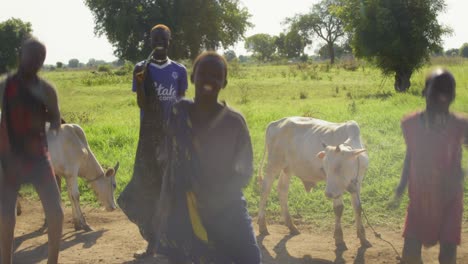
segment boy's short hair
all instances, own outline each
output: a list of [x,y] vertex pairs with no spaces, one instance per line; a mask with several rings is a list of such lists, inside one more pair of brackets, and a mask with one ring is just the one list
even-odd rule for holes
[[166,31],[170,34],[168,35],[171,35],[171,31],[169,27],[163,24],[158,24],[154,26],[151,30],[151,32],[156,31],[154,30],[161,29]]
[[216,52],[214,51],[205,51],[197,56],[195,60],[194,59],[192,74],[192,78],[193,80],[193,75],[195,72],[199,62],[203,59],[206,58],[210,57],[215,58],[222,62],[224,66],[224,76],[226,81],[227,79],[228,65],[227,61],[224,56],[222,56]]
[[446,69],[440,68],[436,68],[430,72],[426,78],[425,85],[422,95],[427,98],[429,89],[436,91],[438,93],[442,93],[450,95],[450,102],[455,98],[455,94],[456,82],[454,77],[452,73]]

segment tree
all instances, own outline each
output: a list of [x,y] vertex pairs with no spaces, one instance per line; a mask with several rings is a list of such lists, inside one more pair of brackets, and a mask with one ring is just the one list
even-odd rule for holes
[[121,59],[126,59],[134,62],[148,56],[151,51],[149,39],[149,34],[156,21],[166,25],[171,29],[173,41],[168,54],[175,59],[191,57],[195,58],[202,49],[216,49],[220,47],[227,48],[233,45],[242,38],[247,28],[251,26],[248,20],[250,16],[247,9],[241,6],[239,0],[162,0],[154,1],[144,0],[126,1],[104,0],[85,0],[85,4],[89,7],[95,18],[95,34],[100,35],[105,35],[115,48],[114,54]]
[[300,15],[286,19],[286,23],[290,25],[291,30],[295,30],[297,31],[310,41],[314,35],[325,41],[329,50],[331,65],[335,62],[334,46],[345,34],[343,27],[343,23],[339,17],[334,13],[332,11],[333,7],[337,5],[339,0],[323,0],[315,5],[314,4],[309,13]]
[[80,63],[78,59],[70,59],[68,63],[68,67],[71,68],[78,68],[80,65]]
[[275,37],[267,34],[259,33],[261,34],[256,34],[246,38],[245,43],[245,49],[250,52],[253,52],[253,56],[257,59],[264,62],[272,59],[274,53],[276,52]]
[[356,56],[376,63],[384,74],[395,74],[394,89],[400,92],[407,91],[411,84],[410,79],[413,72],[421,67],[429,58],[431,53],[440,49],[443,35],[451,31],[439,24],[437,17],[445,8],[444,0],[366,0],[340,0],[341,5],[334,9],[346,24],[346,30],[350,32],[352,38],[351,43]]
[[468,58],[468,43],[464,43],[460,49],[459,52],[459,54],[461,57]]
[[304,54],[304,50],[307,45],[312,43],[311,41],[299,34],[298,30],[291,30],[285,34],[286,33],[281,33],[275,40],[275,44],[277,48],[278,52],[281,57],[292,58],[296,58],[300,57]]
[[[324,44],[318,51],[318,55],[321,57],[319,58],[324,60],[326,59],[330,59],[330,53],[329,48],[327,44]],[[333,49],[335,56],[335,57],[339,58],[348,53],[345,48],[344,46],[334,44]]]
[[23,22],[22,20],[16,18],[12,18],[0,23],[0,74],[8,71],[16,67],[17,67],[18,57],[19,52],[22,42],[27,38],[31,36],[32,30],[31,23],[27,22]]
[[63,63],[61,62],[56,62],[56,68],[60,69],[63,68]]
[[223,55],[226,59],[229,62],[237,58],[237,56],[235,52],[236,51],[230,50],[226,50]]
[[449,50],[445,51],[445,55],[448,56],[457,56],[459,53],[459,49],[453,48],[451,49],[447,49]]

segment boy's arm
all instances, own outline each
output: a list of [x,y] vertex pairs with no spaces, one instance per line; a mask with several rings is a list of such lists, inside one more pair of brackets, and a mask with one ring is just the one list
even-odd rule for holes
[[55,88],[51,85],[45,82],[44,81],[44,85],[45,103],[47,110],[47,119],[50,123],[50,129],[54,131],[58,132],[59,129],[61,125],[61,119],[57,95]]
[[405,159],[404,161],[404,165],[401,176],[399,185],[398,186],[395,191],[395,194],[398,198],[402,196],[407,186],[409,175],[409,169],[410,157],[408,151],[406,151]]
[[232,166],[233,174],[231,180],[230,186],[241,189],[248,185],[253,173],[253,154],[251,140],[246,123],[243,120],[243,125],[239,132],[236,143],[237,146]]
[[137,94],[137,103],[140,109],[144,109],[145,107],[145,102],[144,85],[144,81],[145,75],[149,73],[144,71],[144,66],[142,65],[136,65],[134,69],[133,76],[133,83],[134,87],[133,88],[134,90]]
[[186,91],[188,87],[187,73],[186,68],[183,68],[181,77],[179,79],[179,86],[178,95],[177,93],[178,98],[177,99],[179,100],[184,97],[185,97]]
[[2,109],[3,105],[3,97],[6,85],[6,80],[2,80],[1,82],[0,80],[0,110]]
[[399,184],[395,190],[395,193],[393,198],[388,205],[387,204],[388,209],[394,209],[398,208],[400,204],[401,198],[407,186],[409,176],[409,172],[410,156],[407,149],[404,162],[404,166],[402,172]]

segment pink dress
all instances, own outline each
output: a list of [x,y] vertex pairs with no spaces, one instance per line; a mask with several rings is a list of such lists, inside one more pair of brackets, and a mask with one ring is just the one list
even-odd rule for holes
[[406,116],[402,121],[402,129],[410,159],[409,164],[409,182],[408,191],[410,199],[403,236],[417,239],[427,246],[431,246],[440,242],[445,243],[460,244],[461,227],[463,208],[463,174],[461,166],[462,146],[465,142],[468,129],[468,120],[456,114],[450,114],[443,128],[431,129],[426,126],[422,113],[418,112]]

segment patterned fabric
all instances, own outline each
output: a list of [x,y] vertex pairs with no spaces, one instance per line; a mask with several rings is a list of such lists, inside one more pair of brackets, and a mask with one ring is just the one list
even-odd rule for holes
[[0,157],[5,173],[5,182],[10,185],[17,187],[24,183],[31,183],[54,179],[54,175],[49,156],[45,131],[46,114],[46,108],[42,102],[31,94],[27,87],[26,88],[15,74],[7,79],[3,99],[0,127]]
[[152,88],[152,81],[148,74],[144,82],[145,96],[148,101],[147,107],[143,109],[145,112],[140,121],[139,139],[135,159],[133,175],[129,183],[122,192],[117,200],[120,207],[130,220],[138,226],[141,234],[145,240],[150,241],[153,237],[152,226],[153,216],[155,212],[161,187],[162,175],[162,168],[161,159],[159,155],[163,136],[163,124],[164,126],[162,111],[158,96]]
[[[254,264],[260,263],[260,253],[241,189],[251,175],[245,176],[241,173],[233,172],[226,167],[225,172],[216,180],[202,165],[207,163],[203,159],[211,159],[211,155],[206,155],[202,157],[200,153],[207,154],[204,149],[214,147],[208,144],[198,145],[200,135],[195,133],[194,127],[189,118],[189,109],[194,106],[192,101],[182,100],[175,105],[169,120],[166,144],[168,159],[167,168],[164,174],[158,217],[160,221],[155,223],[155,228],[158,232],[157,252],[168,256],[175,261],[190,261],[194,263],[231,263]],[[230,164],[237,164],[238,153],[231,153]],[[230,179],[223,184],[230,185],[230,189],[224,189],[219,183],[219,179]],[[220,188],[228,198],[221,198],[219,193],[211,191],[216,188]],[[239,142],[226,140],[222,145],[235,145]],[[221,120],[229,115],[222,111],[220,115]],[[225,160],[225,155],[219,153],[220,159]],[[236,136],[238,131],[231,130]],[[217,160],[210,161],[219,165]],[[221,121],[220,125],[224,127]]]
[[158,232],[157,250],[158,254],[166,255],[176,262],[191,261],[196,264],[201,263],[215,263],[213,247],[206,239],[204,235],[206,232],[201,220],[200,213],[197,208],[203,205],[196,200],[196,192],[194,195],[192,186],[196,185],[201,173],[200,164],[194,150],[193,145],[192,125],[188,116],[188,109],[189,105],[187,101],[182,101],[173,107],[173,111],[169,119],[167,128],[169,132],[166,141],[167,165],[164,176],[159,209],[158,213],[159,221],[155,224],[155,228]]
[[463,174],[461,166],[462,151],[461,147],[464,143],[467,132],[467,120],[451,114],[445,122],[445,126],[438,129],[428,129],[422,112],[408,115],[402,122],[402,129],[410,158],[409,171],[409,182],[408,191],[410,200],[408,208],[404,232],[404,237],[415,238],[427,246],[434,245],[439,242],[459,244],[460,240],[463,205]]

